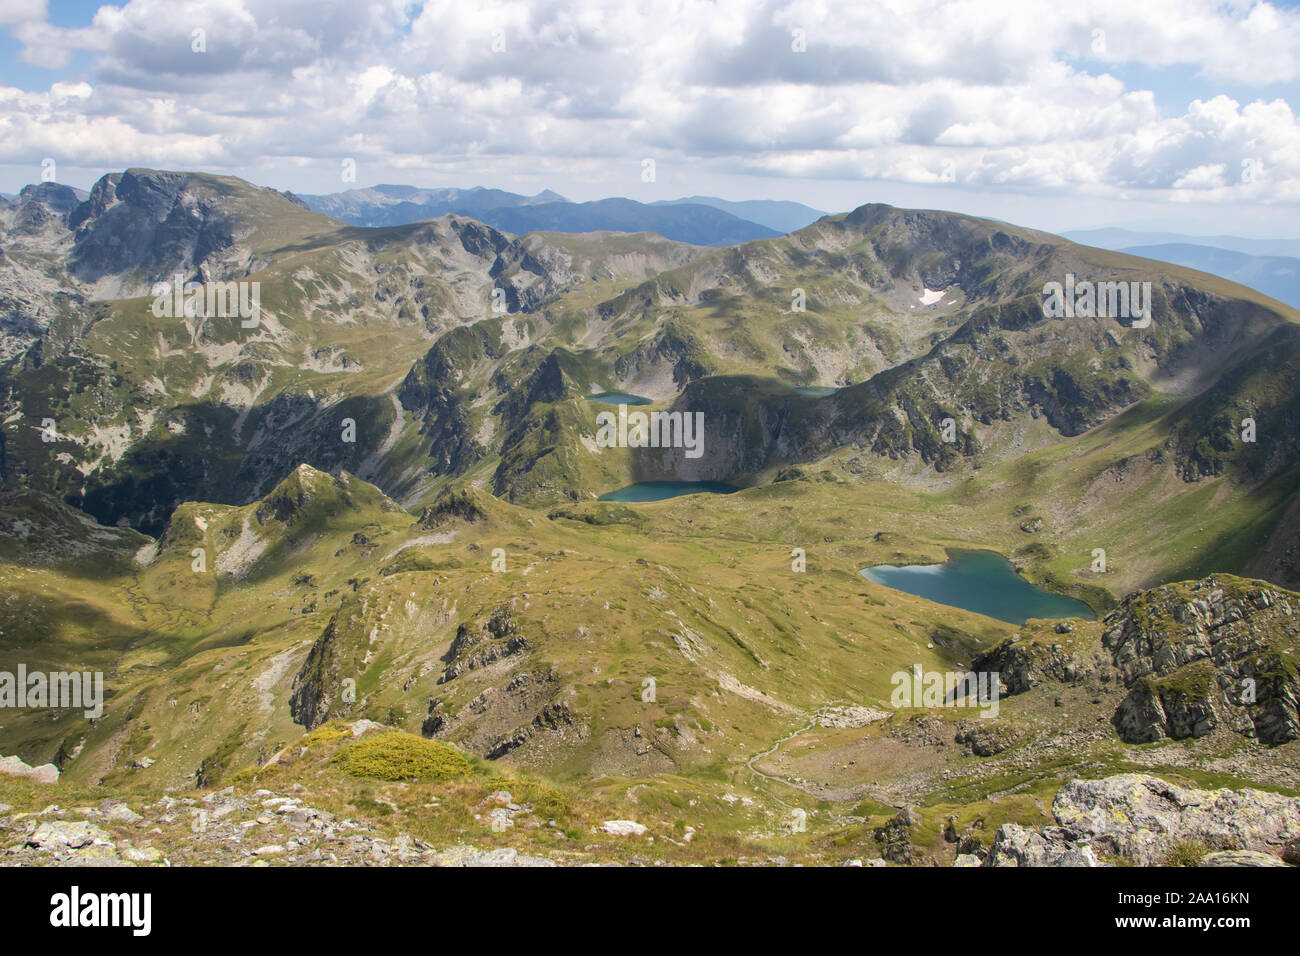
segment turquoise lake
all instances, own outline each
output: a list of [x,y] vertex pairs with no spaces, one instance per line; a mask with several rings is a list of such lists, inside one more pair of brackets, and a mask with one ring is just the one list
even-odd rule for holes
[[668,481],[637,483],[602,495],[598,500],[611,502],[632,503],[659,501],[681,496],[700,493],[719,494],[731,494],[741,489],[724,483],[707,481],[701,482]]
[[652,403],[652,399],[628,393],[618,392],[602,392],[587,396],[588,401],[606,404],[617,405],[621,404],[628,405],[647,405]]
[[1079,601],[1038,588],[1018,575],[1010,562],[1000,555],[985,551],[955,551],[949,551],[949,561],[940,565],[880,566],[864,569],[860,573],[870,581],[942,604],[961,608],[1015,624],[1023,624],[1029,618],[1052,619],[1074,617],[1092,620],[1096,617],[1087,605]]
[[816,386],[797,386],[792,389],[797,394],[816,397],[822,397],[833,394],[840,389],[836,387]]

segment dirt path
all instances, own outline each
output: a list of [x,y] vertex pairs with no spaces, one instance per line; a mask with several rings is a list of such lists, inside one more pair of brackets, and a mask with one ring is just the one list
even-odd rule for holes
[[[837,803],[860,800],[868,797],[879,802],[895,806],[900,796],[889,788],[871,784],[861,784],[843,788],[809,786],[779,775],[768,773],[758,768],[757,763],[776,752],[783,744],[817,726],[821,718],[833,708],[847,704],[842,700],[835,700],[822,705],[803,725],[775,741],[769,748],[748,758],[745,765],[751,772],[769,782],[796,790],[816,800]],[[798,809],[782,800],[776,793],[771,793],[772,799],[791,809]]]

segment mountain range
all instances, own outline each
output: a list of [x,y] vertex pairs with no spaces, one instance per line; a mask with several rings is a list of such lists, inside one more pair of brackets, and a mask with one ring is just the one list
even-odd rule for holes
[[807,225],[825,214],[797,203],[759,200],[734,203],[712,197],[697,197],[646,204],[619,198],[574,204],[548,189],[531,197],[494,189],[421,189],[405,186],[382,185],[325,195],[306,195],[301,197],[308,207],[354,225],[369,227],[401,225],[451,213],[471,217],[503,230],[521,234],[534,231],[589,232],[605,231],[652,232],[680,242],[714,246],[734,245],[752,239],[773,237]]
[[1228,236],[1204,237],[1186,237],[1173,234],[1146,234],[1117,229],[1067,234],[1079,241],[1189,267],[1250,286],[1293,307],[1300,306],[1300,242],[1289,240],[1262,240]]
[[[949,861],[981,852],[999,827],[1056,826],[1045,808],[1072,778],[1143,771],[1214,786],[1300,787],[1300,633],[1300,313],[1257,290],[1196,270],[975,216],[868,204],[782,234],[701,200],[662,205],[382,188],[303,198],[223,176],[133,168],[101,178],[87,194],[43,183],[0,205],[0,668],[102,670],[110,694],[100,719],[75,711],[3,714],[0,745],[29,764],[52,763],[71,784],[129,790],[263,785],[342,787],[345,741],[361,719],[399,733],[375,759],[395,759],[421,737],[462,755],[481,781],[555,810],[577,845],[612,812],[644,816],[664,853]],[[1090,616],[1013,624],[873,584],[859,573],[870,566],[940,564],[954,550],[996,550],[1032,583],[1085,602]],[[608,446],[597,426],[600,393],[635,395],[638,410],[703,417],[702,448]],[[923,672],[995,673],[1006,696],[993,720],[960,709],[891,706],[897,676]],[[1112,314],[1047,317],[1048,284],[1150,283],[1150,322]],[[503,840],[479,791],[449,783],[420,807],[448,833]],[[256,316],[169,309],[175,278],[201,287],[257,282]],[[407,813],[413,792],[398,779],[348,793],[352,813]],[[619,501],[622,489],[666,482],[716,482],[734,493]],[[345,219],[383,213],[415,220],[363,227]],[[486,204],[470,216],[437,203]],[[1138,859],[1115,842],[1116,863]]]
[[1067,231],[1063,236],[1081,244],[1116,250],[1144,246],[1178,244],[1188,244],[1234,251],[1254,256],[1277,256],[1300,259],[1300,240],[1290,239],[1264,239],[1225,235],[1199,236],[1168,232],[1139,231],[1121,228],[1100,228],[1096,229]]

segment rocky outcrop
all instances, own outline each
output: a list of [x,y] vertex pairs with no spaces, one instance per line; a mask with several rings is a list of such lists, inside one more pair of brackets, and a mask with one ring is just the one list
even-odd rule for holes
[[332,616],[322,633],[312,645],[302,666],[295,675],[289,700],[290,714],[295,722],[311,730],[338,714],[350,709],[353,702],[343,700],[345,689],[340,676],[342,668],[340,662],[345,650],[340,647],[340,617],[345,611],[341,608],[339,612]]
[[887,861],[902,865],[911,864],[914,859],[914,850],[911,840],[912,827],[920,823],[920,817],[914,809],[904,808],[883,826],[876,829],[873,835],[875,841],[881,845],[881,857]]
[[1019,736],[1015,730],[1005,722],[979,719],[971,721],[963,721],[958,724],[954,739],[957,744],[968,747],[974,756],[985,757],[994,756],[1007,750],[1016,744]]
[[1280,852],[1281,845],[1300,836],[1300,799],[1252,789],[1211,791],[1183,788],[1156,777],[1130,774],[1098,780],[1072,780],[1063,787],[1053,802],[1053,815],[1059,825],[1094,846],[1144,865],[1158,864],[1180,842],[1197,841],[1213,848]]
[[462,521],[470,523],[486,520],[487,514],[468,489],[461,489],[456,492],[449,491],[439,496],[433,506],[424,508],[417,520],[418,527],[428,530],[434,530],[456,521]]
[[459,746],[495,760],[528,746],[531,751],[541,746],[567,746],[588,736],[589,728],[584,718],[573,710],[557,691],[559,687],[557,675],[549,669],[517,673],[507,683],[488,687],[462,708],[452,714],[443,698],[432,699],[421,729],[424,736],[456,740]]
[[1300,628],[1300,597],[1266,583],[1225,577],[1161,587],[1134,593],[1106,618],[1103,642],[1128,691],[1111,720],[1123,740],[1134,743],[1205,736],[1221,726],[1274,746],[1300,737],[1300,683],[1293,654]]
[[488,748],[486,755],[488,759],[498,759],[523,746],[539,734],[550,732],[558,732],[577,723],[568,705],[562,701],[554,701],[547,705],[527,724],[519,728],[512,733],[501,737]]
[[528,647],[527,639],[518,629],[509,607],[502,605],[494,609],[488,621],[480,627],[474,627],[466,623],[459,625],[456,635],[443,659],[446,665],[443,673],[438,679],[439,684],[453,680],[468,671],[483,667],[493,662],[520,652]]
[[1020,635],[1015,635],[974,658],[971,665],[973,673],[998,673],[1004,694],[1012,695],[1022,693],[1045,681],[1052,681],[1070,684],[1078,683],[1105,669],[1106,662],[1098,656],[1089,657],[1073,651],[1060,644],[1046,644],[1023,640]]

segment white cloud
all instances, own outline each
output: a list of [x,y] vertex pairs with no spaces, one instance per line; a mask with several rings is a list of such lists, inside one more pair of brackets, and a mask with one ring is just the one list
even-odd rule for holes
[[[91,70],[36,93],[0,89],[0,160],[23,163],[48,154],[71,166],[151,165],[244,168],[268,162],[335,167],[342,156],[386,168],[433,169],[470,161],[480,168],[578,168],[590,163],[638,168],[641,157],[718,172],[1013,187],[1115,195],[1143,189],[1190,200],[1300,201],[1300,125],[1276,84],[1300,84],[1300,13],[1266,4],[1207,0],[1098,0],[1074,6],[1051,0],[887,0],[866,5],[821,0],[676,0],[650,5],[628,0],[493,2],[374,0],[131,0],[100,9],[89,26],[65,30],[37,18],[10,21],[28,60],[58,67],[80,50],[92,58]],[[1197,73],[1204,83],[1230,84],[1238,95],[1191,98],[1181,109],[1122,79],[1134,66]],[[33,5],[0,0],[0,22]],[[195,31],[202,30],[207,52],[195,52]],[[796,52],[795,30],[806,40],[806,52]],[[1241,98],[1252,87],[1267,98]]]
[[47,15],[48,0],[0,0],[0,24],[6,25],[34,21],[43,21]]

